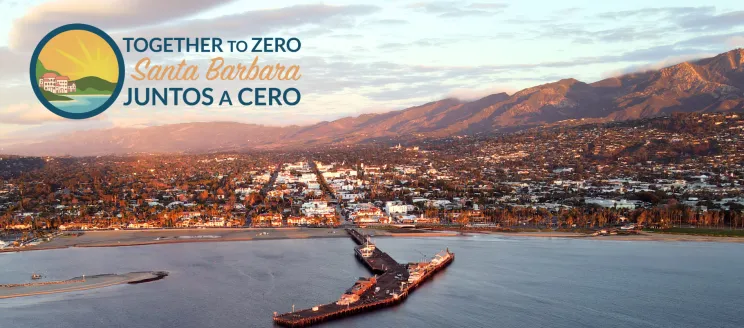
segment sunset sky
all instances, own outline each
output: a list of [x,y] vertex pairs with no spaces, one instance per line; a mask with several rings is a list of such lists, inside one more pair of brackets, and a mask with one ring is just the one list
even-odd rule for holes
[[[744,4],[732,1],[632,1],[613,2],[581,1],[300,1],[277,0],[269,2],[230,0],[202,1],[97,0],[15,1],[0,0],[0,145],[17,143],[79,130],[145,126],[198,121],[232,121],[272,125],[307,124],[349,116],[395,110],[447,97],[473,99],[501,91],[512,93],[520,89],[569,77],[592,82],[614,75],[659,67],[724,52],[744,45]],[[302,51],[292,54],[260,54],[262,63],[301,64],[303,78],[298,82],[276,81],[266,85],[252,82],[215,82],[199,81],[188,86],[232,90],[255,86],[295,87],[302,91],[302,103],[294,107],[123,107],[124,97],[103,114],[89,120],[71,121],[56,117],[38,103],[29,84],[28,71],[31,54],[39,40],[52,29],[68,23],[88,23],[104,30],[120,43],[123,37],[183,37],[214,36],[229,39],[272,36],[297,37],[302,40]],[[144,56],[150,55],[157,64],[176,64],[183,59],[202,66],[212,55],[156,54],[124,53],[128,73],[132,72],[131,65]],[[183,84],[133,81],[127,74],[123,87],[174,87]],[[232,62],[250,62],[254,55],[223,54]]]

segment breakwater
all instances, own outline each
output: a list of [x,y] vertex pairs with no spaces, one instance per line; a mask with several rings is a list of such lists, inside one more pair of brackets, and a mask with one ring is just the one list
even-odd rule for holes
[[68,280],[54,281],[32,282],[27,283],[9,284],[0,284],[0,288],[5,288],[28,287],[38,286],[55,285],[68,284],[85,282],[85,279],[72,279]]
[[154,281],[162,279],[169,274],[164,271],[148,271],[144,272],[134,272],[123,274],[102,274],[73,278],[68,280],[46,281],[12,284],[4,284],[0,285],[0,299],[20,297],[78,291],[100,288],[122,284],[136,284]]

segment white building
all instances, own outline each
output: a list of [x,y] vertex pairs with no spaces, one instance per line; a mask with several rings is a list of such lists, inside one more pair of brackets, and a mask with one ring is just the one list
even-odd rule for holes
[[586,198],[585,201],[586,204],[595,204],[607,208],[630,209],[635,209],[639,205],[640,201],[629,201],[624,199],[618,200],[607,199],[597,198]]
[[327,202],[323,201],[313,201],[307,202],[302,204],[301,208],[301,212],[306,216],[323,216],[329,214],[335,214],[335,208],[329,207]]
[[43,89],[43,90],[57,94],[62,94],[71,93],[76,91],[76,86],[75,82],[69,82],[69,78],[66,76],[59,76],[52,72],[43,74],[39,80],[39,88]]
[[403,215],[407,214],[408,210],[408,206],[399,201],[387,201],[385,204],[385,211],[388,215],[399,214],[403,214]]

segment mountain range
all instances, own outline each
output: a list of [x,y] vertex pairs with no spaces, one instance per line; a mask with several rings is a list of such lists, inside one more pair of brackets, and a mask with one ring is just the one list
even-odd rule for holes
[[574,79],[565,79],[525,89],[512,94],[496,93],[474,101],[445,99],[402,110],[378,114],[367,114],[304,126],[272,127],[250,124],[223,122],[173,124],[142,128],[118,128],[75,132],[34,144],[7,148],[4,152],[16,154],[51,155],[95,155],[146,152],[166,153],[175,152],[201,153],[336,144],[348,144],[395,138],[433,138],[480,133],[509,132],[549,124],[570,124],[627,120],[659,116],[675,112],[706,112],[744,110],[744,49],[736,49],[713,57],[678,64],[660,69],[623,75],[588,84]]

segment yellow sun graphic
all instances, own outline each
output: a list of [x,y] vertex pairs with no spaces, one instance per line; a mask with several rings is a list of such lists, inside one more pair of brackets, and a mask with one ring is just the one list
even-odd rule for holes
[[56,72],[69,77],[73,81],[85,77],[94,76],[113,83],[118,81],[119,68],[116,56],[112,48],[104,39],[93,33],[82,30],[73,30],[61,33],[54,37],[44,46],[39,55],[39,60],[47,70]]

